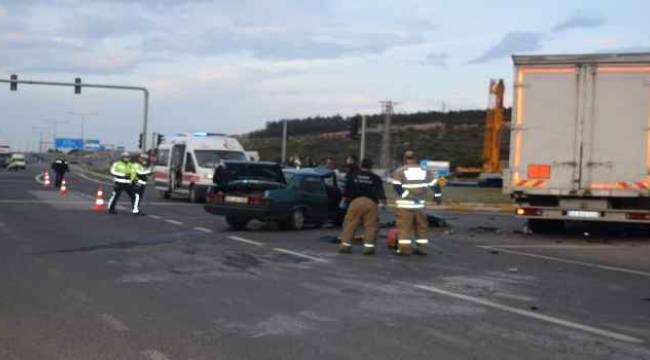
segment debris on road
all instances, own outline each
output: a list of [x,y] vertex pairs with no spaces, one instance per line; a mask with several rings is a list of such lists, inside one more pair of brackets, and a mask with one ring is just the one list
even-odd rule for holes
[[509,268],[508,271],[512,273],[518,273],[519,271],[520,270],[516,267],[512,267],[514,268]]

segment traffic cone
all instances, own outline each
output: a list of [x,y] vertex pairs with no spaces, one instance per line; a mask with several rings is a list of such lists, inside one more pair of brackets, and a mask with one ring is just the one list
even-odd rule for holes
[[93,208],[94,210],[99,211],[104,210],[105,208],[105,203],[103,197],[103,188],[100,186],[97,191],[96,195],[95,204]]
[[65,179],[63,179],[59,190],[60,195],[65,195],[65,194],[67,191],[67,185]]
[[44,170],[43,175],[43,183],[45,187],[47,187],[51,186],[51,182],[49,174],[50,173],[46,170]]

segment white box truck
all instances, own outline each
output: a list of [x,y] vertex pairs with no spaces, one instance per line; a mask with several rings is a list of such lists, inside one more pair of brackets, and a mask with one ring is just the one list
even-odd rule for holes
[[509,168],[504,174],[504,192],[511,195],[517,205],[516,214],[529,219],[529,225],[533,231],[557,230],[570,220],[650,223],[650,53],[644,54],[615,54],[514,56],[514,93]]

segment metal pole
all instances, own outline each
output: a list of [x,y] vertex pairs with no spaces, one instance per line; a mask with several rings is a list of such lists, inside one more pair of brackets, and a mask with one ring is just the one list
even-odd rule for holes
[[360,148],[359,159],[362,160],[365,158],[366,135],[366,116],[362,114],[361,121],[361,131]]
[[287,140],[287,120],[283,120],[282,140],[281,161],[283,165],[286,163]]
[[143,139],[142,150],[146,152],[147,146],[147,130],[148,122],[149,100],[149,92],[147,89],[143,89],[144,93],[144,99],[143,120]]

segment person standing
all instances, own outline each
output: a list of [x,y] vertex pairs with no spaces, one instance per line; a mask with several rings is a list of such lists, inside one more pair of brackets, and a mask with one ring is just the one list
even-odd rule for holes
[[108,204],[110,214],[116,214],[115,208],[120,196],[125,190],[134,203],[134,196],[131,176],[132,166],[130,160],[129,152],[123,152],[118,160],[111,165],[110,172],[113,176],[114,186],[113,192]]
[[401,255],[410,255],[413,249],[412,244],[412,239],[415,234],[416,254],[427,255],[428,237],[428,220],[424,212],[425,206],[425,196],[428,188],[432,188],[438,183],[432,172],[424,169],[419,165],[414,152],[409,150],[404,153],[404,165],[396,170],[390,180],[399,196],[396,201],[397,213],[397,222],[398,240],[397,253]]
[[386,199],[381,178],[371,171],[372,165],[372,161],[368,159],[363,159],[361,168],[349,174],[347,177],[342,201],[349,202],[348,209],[344,219],[341,241],[339,249],[340,253],[351,253],[352,241],[355,232],[360,222],[363,222],[364,230],[364,243],[363,254],[367,255],[371,255],[375,253],[375,245],[378,228],[378,220],[379,204],[385,207]]
[[133,192],[133,202],[132,213],[136,215],[142,215],[139,207],[142,200],[147,182],[147,179],[151,172],[150,169],[146,168],[142,163],[142,159],[137,159],[131,162],[130,171],[130,177],[132,182]]
[[65,176],[65,173],[69,172],[69,167],[67,161],[62,157],[57,157],[55,161],[51,164],[51,168],[55,174],[55,187],[57,188],[61,187],[62,182]]

